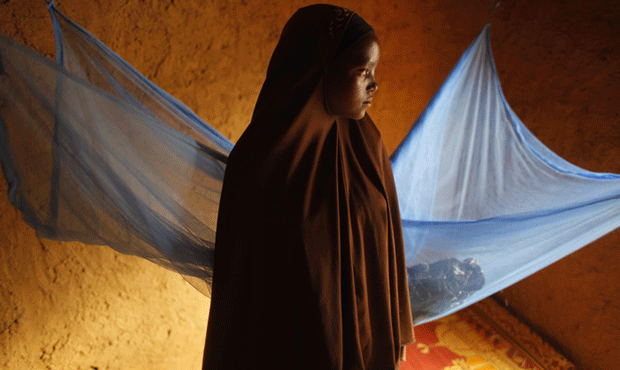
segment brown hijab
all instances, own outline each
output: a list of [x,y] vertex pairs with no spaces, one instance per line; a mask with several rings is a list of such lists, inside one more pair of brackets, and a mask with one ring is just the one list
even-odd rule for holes
[[364,22],[350,10],[329,5],[315,5],[299,9],[287,23],[269,64],[266,79],[258,99],[251,123],[235,146],[229,157],[222,191],[217,229],[212,297],[204,358],[203,369],[305,369],[380,370],[398,368],[402,346],[413,341],[413,328],[409,301],[400,216],[389,158],[377,130],[368,115],[359,121],[329,117],[324,104],[323,80],[330,63],[343,48],[363,36]]

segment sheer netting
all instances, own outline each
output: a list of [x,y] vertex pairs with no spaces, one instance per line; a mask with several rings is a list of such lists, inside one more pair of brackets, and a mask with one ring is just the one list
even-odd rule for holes
[[484,298],[536,272],[620,226],[620,175],[593,173],[574,166],[550,151],[528,130],[511,109],[503,96],[490,49],[488,24],[465,53],[403,141],[391,156],[406,243],[412,307],[417,323],[424,322],[450,313]]
[[[227,158],[233,144],[175,99],[157,87],[91,35],[60,13],[52,3],[49,7],[56,31],[58,65],[0,35],[0,157],[9,188],[9,199],[41,237],[107,245],[120,252],[139,256],[182,273],[198,290],[210,296],[213,247],[221,186]],[[504,100],[492,60],[487,26],[466,52],[391,158],[405,237],[412,311],[417,324],[449,314],[488,296],[537,271],[620,226],[620,176],[590,172],[574,166],[551,152],[529,132]]]
[[52,3],[48,6],[53,19],[56,36],[58,66],[5,38],[0,39],[2,71],[0,76],[2,163],[9,186],[9,200],[21,210],[40,237],[108,245],[120,252],[140,256],[182,273],[200,292],[210,295],[212,259],[219,199],[227,156],[233,146],[231,142],[201,120],[185,106],[153,84],[86,31],[59,12]]

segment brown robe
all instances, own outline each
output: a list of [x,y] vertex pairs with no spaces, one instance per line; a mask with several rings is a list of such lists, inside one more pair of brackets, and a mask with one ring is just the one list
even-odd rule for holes
[[230,154],[224,180],[217,228],[212,298],[204,357],[203,369],[286,369],[383,370],[398,368],[402,346],[413,341],[413,327],[409,300],[401,223],[390,162],[378,131],[368,116],[358,121],[340,118],[327,120],[323,99],[323,79],[353,12],[326,4],[301,8],[288,22],[274,53],[250,124]]

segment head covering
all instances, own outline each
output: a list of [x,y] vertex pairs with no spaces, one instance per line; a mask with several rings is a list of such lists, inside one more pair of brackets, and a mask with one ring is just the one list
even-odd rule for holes
[[284,28],[279,41],[272,55],[267,71],[266,78],[256,103],[251,126],[270,125],[270,130],[278,129],[279,124],[290,123],[297,115],[315,89],[320,80],[326,73],[329,64],[333,60],[350,20],[355,13],[347,9],[324,4],[318,4],[299,9],[289,20]]
[[336,51],[333,60],[337,59],[344,51],[348,49],[359,41],[366,36],[370,34],[374,33],[374,29],[362,18],[357,14],[353,13],[348,23],[342,38]]
[[274,369],[396,369],[402,346],[413,341],[413,328],[409,303],[401,223],[389,159],[377,130],[368,116],[358,121],[328,116],[324,103],[322,81],[342,42],[352,46],[366,33],[358,19],[354,30],[347,31],[355,14],[348,9],[327,5],[313,5],[297,11],[287,23],[270,61],[263,87],[259,95],[251,122],[229,155],[221,197],[217,229],[212,297],[203,369],[239,369],[256,367]]

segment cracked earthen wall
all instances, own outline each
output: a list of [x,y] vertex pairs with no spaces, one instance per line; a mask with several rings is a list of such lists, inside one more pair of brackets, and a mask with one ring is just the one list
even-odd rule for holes
[[[492,45],[506,99],[529,128],[551,149],[574,164],[595,171],[620,173],[620,42],[620,11],[615,1],[453,0],[333,1],[356,10],[376,28],[382,43],[379,96],[370,111],[384,138],[388,150],[393,150],[447,75],[459,57],[487,21],[491,20]],[[209,302],[179,276],[143,260],[114,253],[110,248],[38,240],[6,199],[6,183],[0,180],[0,369],[199,369]],[[247,124],[269,59],[283,24],[295,9],[311,1],[127,0],[87,1],[79,0],[57,0],[58,7],[163,88],[181,100],[234,142]],[[583,369],[615,369],[620,348],[620,272],[620,232],[616,231],[506,290],[498,295],[517,314]],[[0,0],[0,32],[51,58],[54,52],[52,29],[44,0]]]

